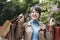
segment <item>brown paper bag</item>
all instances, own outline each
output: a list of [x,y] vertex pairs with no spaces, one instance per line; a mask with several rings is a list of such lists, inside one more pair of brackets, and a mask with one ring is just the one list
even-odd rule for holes
[[8,19],[3,25],[2,29],[0,31],[0,36],[4,37],[5,38],[10,29],[10,25],[11,23]]

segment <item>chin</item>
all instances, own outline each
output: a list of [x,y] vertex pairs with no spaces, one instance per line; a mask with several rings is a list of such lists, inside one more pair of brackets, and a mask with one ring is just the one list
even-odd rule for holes
[[37,18],[33,18],[33,20],[37,20]]
[[32,18],[33,20],[37,20],[39,18],[35,17],[37,18],[33,17]]

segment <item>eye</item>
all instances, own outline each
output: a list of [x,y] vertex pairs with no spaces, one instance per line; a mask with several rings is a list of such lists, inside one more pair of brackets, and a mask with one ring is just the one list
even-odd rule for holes
[[36,13],[39,13],[37,10]]
[[34,11],[31,12],[34,13]]

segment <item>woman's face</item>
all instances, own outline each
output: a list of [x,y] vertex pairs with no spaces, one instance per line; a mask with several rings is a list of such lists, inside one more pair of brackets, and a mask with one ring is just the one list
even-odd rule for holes
[[37,20],[39,17],[39,12],[34,9],[33,10],[30,15],[33,20]]

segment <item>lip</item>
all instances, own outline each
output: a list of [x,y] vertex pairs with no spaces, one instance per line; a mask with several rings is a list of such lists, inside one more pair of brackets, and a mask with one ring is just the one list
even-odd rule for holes
[[32,15],[32,17],[36,18],[37,16],[36,15]]

